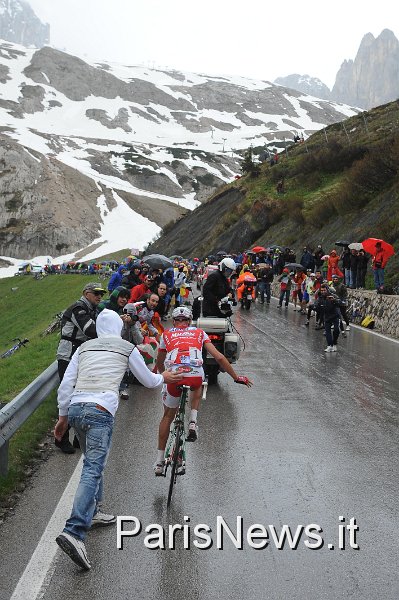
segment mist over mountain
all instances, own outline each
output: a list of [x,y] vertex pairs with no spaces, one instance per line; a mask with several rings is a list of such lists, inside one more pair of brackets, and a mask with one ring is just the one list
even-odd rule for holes
[[[128,247],[142,248],[169,222],[200,205],[220,186],[233,180],[240,171],[242,151],[251,145],[270,152],[281,148],[298,133],[305,136],[356,113],[356,109],[314,97],[267,82],[237,77],[219,77],[106,63],[87,63],[79,58],[49,47],[34,50],[6,42],[0,43],[0,256],[22,258],[46,254],[56,257],[78,252],[81,256],[97,250],[99,255],[114,242],[113,251]],[[118,223],[116,234],[106,227],[109,222]]]
[[335,83],[331,92],[327,86],[318,79],[307,75],[294,74],[277,78],[274,82],[290,88],[328,100],[344,103],[364,109],[369,109],[396,100],[399,96],[399,42],[392,31],[385,28],[376,39],[370,32],[363,37],[356,56],[354,60],[345,60],[337,73]]
[[32,47],[40,48],[49,43],[50,39],[50,28],[49,24],[42,23],[36,15],[28,2],[21,0],[0,0],[0,38],[4,40],[23,45],[27,47],[34,46]]
[[363,38],[356,56],[354,60],[345,60],[337,74],[335,84],[331,93],[331,99],[340,102],[344,102],[367,109],[381,105],[397,99],[399,95],[399,42],[391,30],[386,29],[376,38],[370,33],[366,34]]
[[326,85],[319,79],[308,75],[292,74],[285,77],[278,77],[274,83],[299,91],[303,93],[327,100],[331,100],[331,92],[327,85]]

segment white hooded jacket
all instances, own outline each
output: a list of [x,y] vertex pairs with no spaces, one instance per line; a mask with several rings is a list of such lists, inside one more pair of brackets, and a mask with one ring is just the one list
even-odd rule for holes
[[67,416],[69,404],[88,402],[100,405],[114,415],[118,407],[119,397],[119,386],[125,371],[129,368],[138,380],[145,386],[150,388],[156,387],[164,382],[162,375],[150,372],[138,350],[129,342],[121,338],[123,323],[120,317],[115,311],[104,309],[97,318],[96,327],[98,338],[90,340],[84,343],[73,356],[58,390],[58,404],[60,416]]

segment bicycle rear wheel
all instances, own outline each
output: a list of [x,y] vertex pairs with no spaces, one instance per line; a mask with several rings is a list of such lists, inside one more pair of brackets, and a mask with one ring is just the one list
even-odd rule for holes
[[181,429],[181,425],[178,425],[176,432],[176,435],[172,453],[171,468],[171,472],[169,488],[167,502],[167,507],[170,506],[173,490],[177,477],[177,468],[180,451]]

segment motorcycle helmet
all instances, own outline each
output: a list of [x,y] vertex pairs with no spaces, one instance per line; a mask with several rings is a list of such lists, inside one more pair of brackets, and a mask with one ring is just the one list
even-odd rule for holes
[[191,320],[192,318],[192,312],[190,307],[186,306],[180,306],[176,308],[175,308],[172,313],[172,319],[177,319],[175,318],[183,317]]
[[219,270],[227,277],[229,277],[236,269],[236,265],[235,261],[231,258],[225,257],[219,264]]

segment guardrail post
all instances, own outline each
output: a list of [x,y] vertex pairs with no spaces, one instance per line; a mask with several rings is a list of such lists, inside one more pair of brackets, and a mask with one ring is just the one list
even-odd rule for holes
[[[8,457],[9,445],[8,441],[1,447],[0,448],[0,476],[5,477],[8,475]],[[7,405],[6,404],[6,403],[0,402],[0,410]]]
[[57,362],[55,361],[12,400],[0,407],[0,475],[5,477],[8,473],[8,452],[9,448],[8,444],[10,439],[48,396],[59,384],[59,380]]

